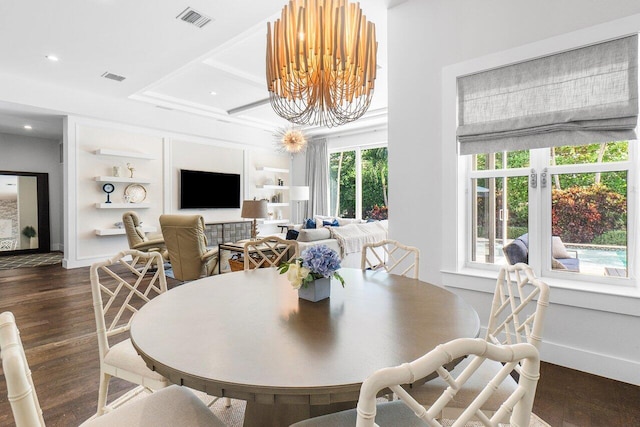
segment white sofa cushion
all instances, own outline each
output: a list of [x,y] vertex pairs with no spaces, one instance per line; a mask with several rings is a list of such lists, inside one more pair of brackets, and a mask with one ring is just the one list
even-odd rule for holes
[[327,239],[331,238],[331,234],[329,229],[322,227],[321,228],[311,229],[301,229],[298,236],[297,241],[302,242],[310,242]]

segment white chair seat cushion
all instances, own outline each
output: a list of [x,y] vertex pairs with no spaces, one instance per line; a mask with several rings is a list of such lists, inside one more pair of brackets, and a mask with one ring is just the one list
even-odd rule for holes
[[[487,359],[465,384],[461,388],[453,399],[448,404],[443,414],[444,418],[449,418],[447,411],[450,408],[466,408],[473,400],[500,370],[504,366],[500,363]],[[431,405],[442,393],[447,386],[446,382],[439,377],[418,386],[407,390],[417,401],[424,405]],[[514,392],[517,387],[517,382],[510,376],[507,377],[484,405],[482,408],[488,411],[496,411],[509,395]],[[468,357],[458,364],[452,372],[453,376],[457,378],[460,373],[467,367],[472,358]],[[457,416],[454,410],[451,415]]]
[[104,363],[117,369],[119,369],[156,381],[167,381],[164,377],[148,368],[142,358],[137,353],[132,344],[130,339],[126,339],[112,346],[106,354],[104,359]]
[[[376,406],[376,412],[375,423],[380,426],[422,427],[429,425],[415,416],[412,410],[407,407],[403,402],[396,400],[397,401],[381,403]],[[339,427],[344,426],[352,427],[356,425],[357,411],[353,409],[317,417],[295,423],[290,427]]]
[[225,425],[220,419],[216,417],[206,405],[189,390],[181,386],[171,385],[145,397],[130,402],[106,414],[83,423],[81,427],[148,426],[161,427],[190,426],[194,427],[209,426],[224,427]]

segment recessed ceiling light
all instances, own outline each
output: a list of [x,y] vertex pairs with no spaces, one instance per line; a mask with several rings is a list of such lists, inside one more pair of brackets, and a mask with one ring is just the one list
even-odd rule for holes
[[214,96],[218,94],[214,91],[210,91],[210,95]]
[[56,62],[60,59],[57,56],[53,55],[47,55],[46,58],[51,61]]
[[32,126],[30,125],[24,125],[23,127],[25,128],[23,129],[30,130],[32,129]]

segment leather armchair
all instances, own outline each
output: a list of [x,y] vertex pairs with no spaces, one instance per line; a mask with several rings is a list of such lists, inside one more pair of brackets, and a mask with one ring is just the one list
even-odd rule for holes
[[188,281],[215,274],[218,261],[218,248],[207,250],[207,240],[204,232],[205,228],[204,220],[201,215],[176,215],[166,214],[160,216],[160,223],[174,277],[179,280]]
[[128,211],[123,214],[122,218],[130,250],[138,250],[142,252],[161,252],[166,260],[166,249],[163,237],[162,235],[155,235],[148,238],[146,234],[143,230],[137,213],[133,211]]

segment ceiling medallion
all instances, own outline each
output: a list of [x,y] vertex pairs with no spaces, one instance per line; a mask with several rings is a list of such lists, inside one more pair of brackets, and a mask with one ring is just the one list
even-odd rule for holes
[[292,127],[290,128],[286,128],[278,129],[275,134],[277,147],[281,151],[293,154],[301,153],[306,148],[307,142],[307,136],[300,130]]
[[281,17],[272,24],[267,24],[266,74],[271,105],[277,114],[293,123],[304,125],[338,126],[356,120],[366,112],[373,96],[376,73],[377,44],[374,24],[368,21],[357,3],[350,3],[346,0],[291,0],[282,10]]

